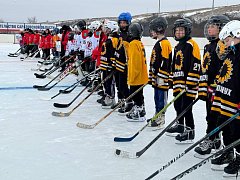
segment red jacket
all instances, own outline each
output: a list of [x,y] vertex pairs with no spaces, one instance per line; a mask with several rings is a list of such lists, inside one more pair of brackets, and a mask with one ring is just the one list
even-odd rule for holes
[[29,45],[29,35],[30,35],[27,31],[24,35],[23,40],[23,44],[25,45]]
[[43,36],[41,35],[40,43],[39,48],[43,48],[44,49],[45,40],[45,36]]
[[102,48],[103,43],[107,40],[107,36],[102,32],[101,31],[99,42],[99,46],[94,49],[92,53],[92,59],[95,60],[96,60],[96,66],[100,66],[100,60]]
[[44,49],[48,49],[52,48],[52,37],[49,33],[45,38],[44,47]]
[[[62,36],[62,39],[61,39],[61,44],[62,44],[62,46],[64,47],[64,50],[66,50],[66,47],[68,42],[68,36],[70,32],[69,31],[66,31],[65,36],[64,37]],[[63,34],[62,35],[63,35]]]
[[34,36],[33,43],[35,45],[39,45],[40,38],[40,34],[36,33]]
[[29,45],[32,45],[33,43],[34,38],[34,34],[29,34]]

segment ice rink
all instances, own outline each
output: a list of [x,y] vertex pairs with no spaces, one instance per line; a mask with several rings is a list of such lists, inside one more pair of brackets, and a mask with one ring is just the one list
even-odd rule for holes
[[[87,92],[83,93],[77,101],[68,108],[64,109],[58,109],[52,106],[54,102],[63,103],[68,103],[80,92],[83,87],[79,87],[69,94],[61,95],[50,101],[44,101],[43,98],[49,98],[56,94],[61,89],[66,86],[70,85],[76,81],[76,77],[72,75],[69,76],[56,87],[48,91],[44,92],[31,88],[34,84],[43,85],[50,81],[48,78],[44,79],[36,79],[31,68],[36,68],[37,60],[30,60],[20,61],[19,57],[15,58],[7,56],[9,52],[13,53],[18,49],[18,45],[10,44],[0,44],[0,70],[1,74],[0,97],[1,101],[0,106],[0,180],[143,180],[176,156],[191,145],[175,145],[175,139],[164,135],[154,144],[138,159],[128,159],[115,156],[114,153],[116,148],[133,152],[139,151],[143,148],[155,137],[161,132],[159,131],[153,131],[148,127],[131,142],[122,143],[113,141],[114,137],[118,136],[123,137],[129,137],[135,134],[145,123],[127,122],[125,116],[120,116],[115,112],[93,129],[81,129],[75,126],[77,122],[82,122],[88,124],[93,124],[110,111],[103,108],[96,102],[98,95],[93,95],[83,104],[68,117],[55,117],[50,114],[54,111],[68,112],[78,104],[87,94]],[[201,160],[193,157],[194,151],[192,150],[154,178],[164,180],[170,179],[195,164]],[[183,178],[187,180],[217,180],[222,179],[223,172],[211,171],[209,162]],[[205,135],[206,124],[205,117],[205,103],[199,100],[194,107],[194,112],[196,132],[195,142]],[[154,112],[153,89],[148,85],[144,90],[147,118],[150,118]],[[172,105],[168,110],[166,116],[166,124],[170,123],[175,117],[175,112]],[[151,52],[151,46],[147,46],[146,49],[148,60]],[[172,100],[172,91],[169,91],[169,96],[168,101]]]

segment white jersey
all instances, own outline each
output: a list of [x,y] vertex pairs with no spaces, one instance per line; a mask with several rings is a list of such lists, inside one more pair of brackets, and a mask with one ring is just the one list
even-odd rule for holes
[[87,37],[86,39],[86,43],[84,57],[87,57],[92,55],[92,51],[99,45],[99,34],[96,34],[94,31],[94,33],[91,37]]
[[75,51],[76,44],[76,40],[74,39],[75,40],[68,41],[66,48],[65,56],[68,56],[69,55],[71,51]]
[[85,51],[86,47],[86,40],[88,36],[88,30],[84,30],[81,32],[80,39],[80,49],[78,50]]
[[77,34],[75,34],[74,37],[75,41],[76,39],[75,51],[79,51],[81,48],[81,35]]

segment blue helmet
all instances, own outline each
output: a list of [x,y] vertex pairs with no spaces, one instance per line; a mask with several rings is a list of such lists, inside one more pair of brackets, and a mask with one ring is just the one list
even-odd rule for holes
[[55,27],[57,28],[55,28],[51,31],[56,34],[59,34],[60,32],[59,28]]
[[132,18],[132,17],[130,13],[128,12],[125,12],[121,13],[118,17],[118,23],[120,23],[120,21],[126,21],[130,26]]

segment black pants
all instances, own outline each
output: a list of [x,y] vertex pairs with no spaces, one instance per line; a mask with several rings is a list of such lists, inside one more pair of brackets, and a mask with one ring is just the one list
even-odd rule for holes
[[[187,94],[185,93],[179,97],[174,103],[174,107],[176,111],[177,115],[177,116],[190,105],[193,101],[193,99],[185,95]],[[185,121],[185,125],[188,127],[192,129],[194,129],[195,125],[194,127],[194,122],[192,110],[192,106],[179,120],[179,124],[180,124],[184,125],[184,119]]]
[[[115,96],[115,89],[113,79],[113,75],[111,75],[111,77],[106,80],[104,84],[102,85],[104,85],[105,93],[111,97],[114,98]],[[103,71],[103,79],[104,79],[110,75],[111,73],[111,71]]]
[[45,53],[45,55],[44,59],[46,60],[50,60],[50,49],[44,49]]
[[60,57],[63,58],[61,57],[65,56],[65,54],[66,50],[65,50],[63,45],[61,45],[61,50]]
[[118,99],[126,99],[129,95],[129,89],[127,83],[127,74],[126,72],[122,72],[116,71],[114,75],[115,75],[115,80],[117,89]]
[[[38,51],[38,45],[33,45],[32,52],[32,53],[36,53],[38,54],[34,57],[36,58],[39,58],[40,56],[40,52],[36,52]],[[31,55],[34,56],[35,54]]]
[[[206,118],[207,124],[207,128],[206,132],[207,134],[209,133],[217,127],[217,118],[216,114],[211,112],[212,102],[211,103],[212,93],[211,95],[209,92],[208,97],[206,100],[206,114],[207,114]],[[211,140],[213,140],[217,138],[219,139],[220,137],[219,138],[219,133],[216,133],[208,138]]]
[[[232,121],[232,122],[223,127],[220,131],[222,131],[223,141],[224,145],[226,146],[232,143],[233,141],[234,143],[233,134],[232,127],[234,130],[233,124],[234,126],[234,122],[233,121],[237,121],[236,119]],[[217,121],[217,126],[219,126],[223,123],[228,119],[227,117],[219,116],[217,119],[218,123]]]
[[[231,124],[230,124],[232,132],[232,134],[233,142],[239,139],[240,139],[240,120],[238,119],[234,119],[236,120],[233,120]],[[240,145],[239,145],[235,147],[237,152],[240,153]]]
[[[135,105],[140,106],[144,105],[144,100],[143,91],[143,87],[141,90],[132,97],[132,101],[133,100]],[[142,85],[137,85],[135,86],[130,86],[130,95],[140,88]]]
[[33,47],[32,45],[26,45],[25,48],[25,54],[26,52],[28,56],[30,54]]

